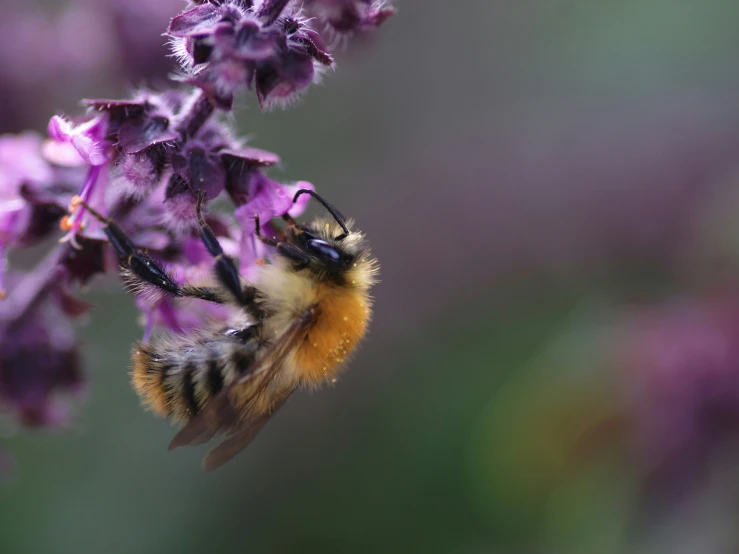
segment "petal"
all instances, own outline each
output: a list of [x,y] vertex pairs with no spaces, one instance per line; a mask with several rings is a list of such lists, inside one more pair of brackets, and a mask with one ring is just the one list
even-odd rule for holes
[[257,167],[268,167],[276,165],[279,161],[279,156],[273,153],[259,149],[248,147],[242,147],[237,150],[233,149],[226,149],[221,151],[221,157],[225,166],[229,171],[233,170],[240,173],[244,168],[240,166]]
[[100,118],[95,118],[76,126],[59,116],[53,116],[50,121],[48,131],[51,138],[60,142],[67,142],[72,144],[80,155],[89,165],[96,166],[104,165],[108,161],[103,140],[105,126]]
[[83,237],[78,237],[78,241],[82,246],[80,250],[70,248],[66,256],[61,262],[68,272],[69,278],[72,282],[76,282],[82,285],[86,284],[95,275],[104,273],[105,267],[104,249],[107,241],[94,239]]
[[[311,198],[310,194],[302,194],[287,212],[291,217],[295,218],[301,215],[306,210]],[[307,189],[315,191],[315,187],[312,183],[305,181],[299,181],[290,185],[282,185],[290,197],[292,199],[299,190]]]
[[332,66],[334,61],[325,44],[319,34],[314,31],[309,30],[305,30],[289,39],[292,43],[296,43],[310,56],[323,65]]
[[264,109],[268,109],[277,105],[288,103],[295,98],[296,94],[310,85],[313,81],[315,74],[312,56],[305,53],[289,50],[283,56],[258,64],[255,75],[255,87],[260,105]]
[[284,215],[292,206],[292,199],[285,187],[273,181],[260,173],[255,173],[250,183],[250,193],[246,203],[235,210],[234,215],[245,228],[253,225],[253,218],[258,217],[265,223],[272,219]]
[[209,155],[203,148],[190,148],[186,153],[178,153],[172,157],[173,169],[186,179],[193,191],[204,190],[209,200],[218,196],[225,186],[226,180],[226,171],[220,157]]
[[305,5],[308,13],[325,21],[336,31],[340,33],[349,33],[365,31],[378,27],[394,14],[395,10],[388,6],[383,6],[384,2],[370,2],[366,0],[306,0]]
[[48,162],[61,167],[76,167],[86,164],[85,160],[71,143],[65,142],[59,142],[52,139],[47,139],[42,145],[41,150],[44,157]]
[[81,105],[92,108],[98,111],[115,111],[120,109],[125,110],[127,117],[136,117],[144,113],[145,109],[145,100],[118,100],[96,99],[84,99]]
[[160,116],[154,117],[145,117],[125,120],[121,125],[118,134],[118,144],[125,154],[131,154],[139,153],[153,145],[176,140],[180,134],[170,127],[170,122],[167,118]]
[[168,34],[174,37],[185,37],[196,32],[200,26],[212,22],[220,9],[212,4],[206,3],[188,10],[172,19],[168,30]]
[[251,20],[244,20],[238,32],[233,37],[229,37],[224,33],[216,33],[216,44],[223,53],[240,59],[257,61],[266,59],[274,54],[278,43],[282,36],[280,31],[274,28],[262,29],[258,22]]

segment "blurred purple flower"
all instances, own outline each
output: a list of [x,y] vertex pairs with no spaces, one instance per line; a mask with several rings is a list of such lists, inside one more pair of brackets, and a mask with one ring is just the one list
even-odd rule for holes
[[395,13],[385,0],[303,0],[304,9],[307,15],[314,17],[327,24],[338,33],[346,33],[370,30],[379,26]]
[[255,88],[260,104],[264,108],[286,105],[319,77],[321,66],[332,67],[333,60],[319,34],[309,28],[295,2],[264,0],[260,2],[215,2],[198,5],[173,19],[169,29],[173,49],[187,75],[186,81],[199,87],[221,108],[230,109],[237,89],[244,85]]
[[78,344],[69,319],[80,315],[86,311],[87,305],[72,297],[65,289],[69,273],[62,264],[70,250],[60,249],[29,274],[13,274],[13,286],[9,298],[0,304],[0,409],[8,412],[26,426],[56,426],[65,422],[69,416],[67,405],[58,398],[59,393],[75,394],[83,390]]
[[626,321],[625,335],[620,343],[621,354],[619,360],[627,370],[626,376],[632,396],[634,421],[637,437],[635,445],[644,474],[646,490],[659,496],[682,493],[703,479],[713,457],[722,446],[737,443],[739,428],[739,300],[731,295],[702,302],[692,301],[674,302],[663,307],[642,311]]
[[0,135],[0,297],[5,294],[4,274],[7,253],[11,248],[31,245],[46,237],[57,228],[59,220],[63,217],[67,203],[75,191],[74,181],[82,175],[80,169],[71,169],[55,166],[43,155],[43,145],[40,137],[32,132],[21,135]]

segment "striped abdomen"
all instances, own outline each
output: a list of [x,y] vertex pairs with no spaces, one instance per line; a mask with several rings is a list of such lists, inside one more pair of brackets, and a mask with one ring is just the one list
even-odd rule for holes
[[235,379],[248,373],[254,365],[255,357],[261,341],[260,336],[261,326],[253,325],[244,329],[225,329],[218,333],[195,337],[190,343],[179,339],[155,339],[149,344],[138,344],[134,346],[132,378],[133,384],[143,403],[156,412],[174,420],[185,421],[200,411],[207,401]]

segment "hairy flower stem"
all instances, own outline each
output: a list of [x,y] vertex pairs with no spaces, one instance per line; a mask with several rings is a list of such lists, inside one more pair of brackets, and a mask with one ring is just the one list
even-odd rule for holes
[[184,139],[195,135],[207,121],[214,111],[215,107],[205,93],[201,91],[191,108],[190,112],[182,121],[177,129]]
[[281,14],[289,2],[289,0],[267,0],[260,9],[257,16],[265,19],[265,25],[271,25]]

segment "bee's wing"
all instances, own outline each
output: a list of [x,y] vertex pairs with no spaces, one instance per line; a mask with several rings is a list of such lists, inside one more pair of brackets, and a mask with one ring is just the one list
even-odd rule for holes
[[[254,395],[262,393],[276,373],[280,370],[290,353],[294,350],[313,320],[315,309],[311,307],[295,320],[285,332],[273,342],[256,368],[247,375],[225,387],[219,394],[209,400],[200,412],[187,422],[168,445],[170,450],[183,446],[204,444],[219,432],[231,430],[229,439],[245,431],[248,427],[256,426],[253,437],[269,418],[269,414],[259,414],[243,422],[234,430],[233,425],[239,418],[238,412],[231,403],[230,394],[237,386],[254,379],[259,380],[254,389]],[[263,415],[267,416],[262,423],[257,422]],[[285,401],[288,395],[279,404]]]
[[203,461],[203,467],[207,472],[218,468],[227,462],[247,446],[256,436],[271,417],[286,401],[294,389],[291,390],[273,406],[270,412],[258,414],[243,423],[237,430],[230,434],[217,446],[211,450]]

